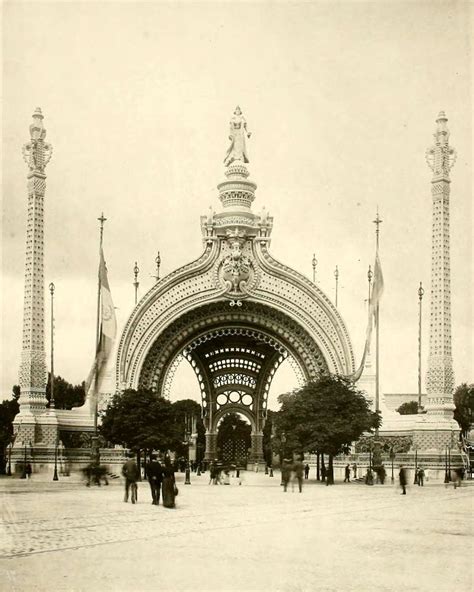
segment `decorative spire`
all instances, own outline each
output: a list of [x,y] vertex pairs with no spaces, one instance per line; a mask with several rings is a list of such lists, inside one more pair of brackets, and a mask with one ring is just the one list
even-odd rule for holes
[[313,272],[313,283],[316,283],[316,269],[318,262],[318,261],[315,256],[315,254],[313,254],[312,262]]
[[[30,141],[23,146],[22,151],[24,159],[29,169],[27,180],[28,199],[24,299],[23,334],[20,374],[21,393],[19,398],[20,412],[15,421],[21,423],[21,418],[32,421],[32,417],[43,412],[46,407],[46,371],[44,342],[45,320],[44,293],[44,200],[46,181],[44,170],[51,157],[52,147],[44,141],[46,136],[41,109],[37,108],[33,114],[33,121],[29,127]],[[27,430],[27,434],[22,436],[35,442],[35,432]],[[22,430],[27,428],[24,420]]]
[[137,304],[138,292],[139,284],[138,280],[139,268],[137,263],[136,260],[133,268],[134,278],[134,283],[133,283],[135,291],[135,305]]
[[428,416],[438,416],[452,422],[454,380],[451,341],[450,257],[449,207],[450,195],[450,182],[449,173],[455,161],[455,150],[449,146],[449,134],[445,113],[441,110],[436,121],[437,126],[434,135],[435,144],[426,151],[427,163],[433,174],[431,182],[431,190],[433,203],[432,228],[431,296],[430,307],[430,334],[428,363],[426,383],[427,397],[426,405]]
[[156,278],[155,279],[157,283],[158,282],[160,278],[160,272],[161,260],[160,251],[157,252],[157,257],[155,258],[156,270],[156,275],[152,277]]
[[437,126],[434,135],[435,144],[427,149],[426,154],[426,158],[428,166],[433,172],[433,183],[442,179],[449,181],[449,173],[455,162],[456,158],[456,152],[453,148],[449,146],[449,141],[450,133],[447,127],[447,118],[444,111],[440,111],[436,120]]
[[22,151],[24,159],[30,170],[42,173],[51,158],[52,152],[52,146],[44,141],[46,134],[46,130],[43,125],[43,116],[40,108],[38,107],[33,114],[33,121],[30,125],[29,129],[30,133],[30,142],[24,145]]

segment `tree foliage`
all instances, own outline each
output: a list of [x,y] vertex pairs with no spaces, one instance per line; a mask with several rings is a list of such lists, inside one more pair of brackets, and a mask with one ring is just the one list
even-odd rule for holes
[[466,436],[470,429],[470,428],[474,421],[474,384],[468,384],[464,383],[458,386],[454,394],[454,401],[455,407],[454,414],[454,418],[458,423],[461,429],[462,434]]
[[397,412],[402,415],[410,415],[417,414],[418,412],[418,402],[416,401],[410,401],[402,404],[396,409]]
[[9,443],[12,441],[13,435],[13,421],[19,410],[18,399],[20,395],[20,387],[16,384],[13,388],[13,399],[5,400],[0,404],[0,450],[2,451],[0,459],[0,473],[5,473],[5,452]]
[[278,398],[282,405],[278,418],[279,432],[284,431],[291,440],[297,442],[301,451],[319,451],[333,456],[342,452],[346,452],[352,442],[358,440],[364,432],[370,432],[380,425],[380,416],[376,413],[371,411],[364,394],[345,378],[336,376],[323,376],[318,381],[310,383],[292,394],[282,395]]
[[[85,399],[85,382],[83,382],[79,385],[73,385],[59,375],[54,377],[54,403],[56,409],[71,409],[74,407],[83,406]],[[49,405],[51,397],[51,374],[48,372],[48,379],[46,389],[46,397]]]
[[174,449],[183,436],[174,420],[173,407],[171,402],[157,395],[150,390],[142,389],[137,390],[129,389],[120,394],[116,394],[102,415],[102,424],[100,430],[105,439],[114,444],[120,444],[135,450],[146,449],[159,449],[163,450]]
[[181,440],[177,441],[174,449],[179,456],[185,457],[187,454],[187,445],[184,438],[185,434],[186,418],[192,417],[196,417],[197,445],[197,455],[200,461],[200,451],[205,451],[205,427],[201,418],[201,406],[196,401],[189,399],[183,399],[175,402],[172,405],[173,420],[178,434],[181,434]]

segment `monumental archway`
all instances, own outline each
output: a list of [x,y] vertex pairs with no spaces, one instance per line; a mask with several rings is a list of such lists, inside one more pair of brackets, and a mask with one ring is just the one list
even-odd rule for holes
[[302,275],[278,262],[268,253],[273,220],[268,214],[255,215],[251,209],[257,186],[247,178],[245,142],[243,118],[237,109],[231,124],[232,143],[226,158],[226,180],[218,185],[223,211],[200,218],[205,249],[200,258],[163,278],[139,302],[126,324],[119,346],[116,369],[117,389],[146,387],[167,396],[175,368],[182,355],[192,366],[199,382],[206,433],[206,459],[215,455],[217,422],[226,412],[235,411],[246,416],[252,425],[252,461],[263,460],[262,440],[267,408],[268,391],[277,368],[288,357],[292,360],[301,382],[314,379],[324,372],[348,375],[354,371],[353,354],[347,330],[336,308],[317,286]]

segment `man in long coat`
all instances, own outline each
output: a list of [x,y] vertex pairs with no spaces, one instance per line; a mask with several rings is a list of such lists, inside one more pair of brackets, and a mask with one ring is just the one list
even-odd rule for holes
[[161,465],[157,459],[157,456],[153,453],[151,462],[147,465],[147,476],[151,490],[152,500],[152,505],[159,505],[162,480],[162,469]]

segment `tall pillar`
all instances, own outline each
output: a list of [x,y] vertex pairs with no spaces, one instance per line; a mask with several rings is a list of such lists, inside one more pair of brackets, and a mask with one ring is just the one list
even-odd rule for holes
[[44,413],[46,408],[46,369],[44,339],[45,321],[44,298],[44,200],[46,181],[45,168],[51,157],[52,149],[51,145],[45,142],[46,130],[43,125],[43,116],[39,107],[33,113],[33,121],[29,128],[30,140],[23,148],[23,157],[29,169],[27,177],[28,203],[24,295],[23,334],[19,381],[21,389],[19,401],[20,410],[15,419],[16,443],[26,442],[34,444],[38,437],[36,426],[38,416]]
[[256,432],[251,434],[251,455],[250,462],[256,464],[261,465],[265,465],[263,450],[263,432]]
[[206,442],[206,446],[204,458],[207,461],[211,461],[217,458],[217,433],[213,432],[207,431],[205,435]]
[[425,406],[427,413],[420,416],[418,424],[432,430],[431,434],[425,433],[422,438],[416,438],[418,446],[424,448],[440,448],[451,441],[453,431],[458,431],[458,426],[453,417],[454,406],[453,401],[454,380],[451,341],[450,253],[449,212],[450,184],[450,172],[455,160],[455,150],[449,146],[449,134],[446,115],[441,110],[436,121],[437,127],[434,136],[435,144],[427,150],[427,163],[433,173],[431,189],[433,203],[432,218],[431,298],[430,307],[430,329],[429,352],[426,381],[427,398]]

